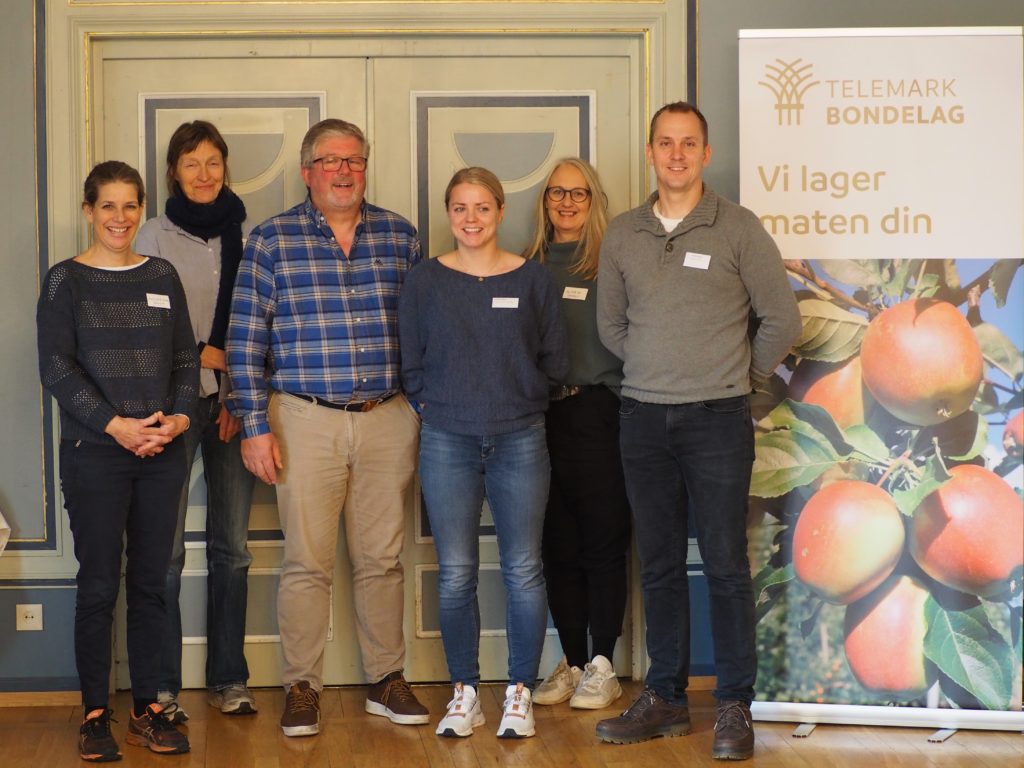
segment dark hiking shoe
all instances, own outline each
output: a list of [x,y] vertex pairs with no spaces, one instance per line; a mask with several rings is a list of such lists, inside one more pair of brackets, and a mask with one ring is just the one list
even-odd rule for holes
[[712,753],[713,759],[726,760],[744,760],[752,757],[754,749],[754,734],[750,709],[747,703],[740,701],[723,701],[718,704]]
[[645,688],[629,707],[620,716],[600,721],[596,728],[597,736],[603,741],[619,744],[631,744],[663,736],[667,737],[682,736],[691,733],[691,724],[687,706],[669,703],[663,699],[650,688]]

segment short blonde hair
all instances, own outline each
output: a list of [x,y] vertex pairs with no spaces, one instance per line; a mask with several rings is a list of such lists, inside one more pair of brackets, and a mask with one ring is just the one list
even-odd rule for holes
[[495,199],[499,208],[504,208],[505,202],[504,191],[500,181],[495,174],[486,168],[478,167],[467,167],[459,170],[452,177],[447,186],[444,198],[445,208],[448,208],[452,190],[460,184],[466,183],[481,186],[491,192]]

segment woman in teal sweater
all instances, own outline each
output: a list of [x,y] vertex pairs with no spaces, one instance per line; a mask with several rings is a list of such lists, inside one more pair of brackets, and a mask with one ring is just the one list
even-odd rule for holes
[[569,331],[570,369],[552,393],[546,431],[552,471],[544,528],[543,557],[549,605],[565,656],[534,693],[535,704],[555,704],[569,699],[573,708],[598,709],[611,705],[622,693],[611,662],[617,638],[621,634],[626,598],[626,554],[630,539],[630,518],[618,442],[618,394],[622,379],[622,362],[599,342],[596,321],[596,278],[600,245],[608,221],[607,201],[594,168],[580,158],[561,159],[552,170],[537,201],[535,237],[523,256],[543,262],[556,282]]

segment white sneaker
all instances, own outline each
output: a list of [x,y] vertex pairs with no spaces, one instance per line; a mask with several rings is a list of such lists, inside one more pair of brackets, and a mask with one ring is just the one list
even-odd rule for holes
[[602,655],[596,655],[591,663],[586,664],[581,680],[570,700],[571,708],[588,709],[601,709],[609,706],[622,695],[622,690],[614,670],[610,661]]
[[521,683],[507,686],[503,715],[497,733],[498,738],[525,738],[535,735],[535,723],[532,708],[532,700],[531,691]]
[[532,700],[534,704],[543,705],[554,705],[565,701],[571,697],[578,686],[583,675],[583,671],[578,667],[568,665],[566,657],[563,656],[559,663],[544,681],[534,690]]
[[455,686],[452,700],[448,703],[446,715],[441,719],[435,731],[437,735],[449,737],[466,737],[471,736],[475,727],[482,726],[485,722],[485,718],[482,712],[476,690],[470,685]]

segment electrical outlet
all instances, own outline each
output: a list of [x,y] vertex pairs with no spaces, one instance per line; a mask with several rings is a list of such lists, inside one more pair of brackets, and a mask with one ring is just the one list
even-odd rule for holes
[[43,613],[41,604],[16,604],[16,631],[43,631]]

